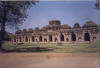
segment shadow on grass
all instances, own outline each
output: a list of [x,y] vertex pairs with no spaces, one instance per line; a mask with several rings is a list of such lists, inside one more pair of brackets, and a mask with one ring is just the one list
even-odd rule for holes
[[10,50],[4,49],[3,48],[2,52],[44,52],[54,50],[52,48],[42,47],[33,47],[29,48],[15,48]]

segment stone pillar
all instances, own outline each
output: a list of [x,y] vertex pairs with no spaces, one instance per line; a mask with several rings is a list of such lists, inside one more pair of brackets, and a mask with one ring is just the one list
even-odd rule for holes
[[28,36],[28,43],[30,43],[30,36]]
[[67,34],[68,40],[69,38],[68,43],[72,43],[72,34],[73,33],[69,32]]
[[23,41],[25,44],[25,36],[23,36]]
[[49,40],[49,36],[47,34],[47,43],[51,42]]

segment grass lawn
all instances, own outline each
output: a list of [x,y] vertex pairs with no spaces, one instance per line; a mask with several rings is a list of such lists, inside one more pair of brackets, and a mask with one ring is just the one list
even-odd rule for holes
[[[29,44],[15,45],[14,44],[4,45],[2,46],[3,48],[9,51],[9,50],[13,50],[20,49],[20,50],[31,49],[31,51],[34,50],[34,47],[36,50],[36,47],[42,48],[42,50],[38,52],[49,52],[62,53],[77,53],[84,52],[82,53],[86,52],[89,53],[87,52],[93,53],[91,52],[96,52],[96,53],[100,52],[100,45],[98,44],[71,44],[65,43],[61,44],[51,43],[39,43],[37,44]],[[46,49],[43,49],[44,48]],[[35,51],[35,52],[36,52],[37,51]],[[34,52],[34,51],[33,51],[33,52]]]

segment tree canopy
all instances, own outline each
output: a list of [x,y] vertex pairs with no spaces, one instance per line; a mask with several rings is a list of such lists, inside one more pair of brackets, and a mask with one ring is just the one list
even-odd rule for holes
[[2,42],[5,40],[6,34],[5,27],[8,26],[14,27],[19,25],[19,24],[23,23],[23,22],[27,17],[27,13],[26,13],[29,8],[33,5],[35,5],[37,1],[0,1],[0,28],[1,26],[0,30],[1,28],[0,33],[0,49],[2,49],[1,44],[2,46]]
[[100,1],[98,0],[97,1],[96,5],[95,3],[96,8],[100,10]]
[[26,14],[27,8],[28,10],[31,6],[36,4],[36,1],[0,1],[0,24],[1,30],[5,31],[3,30],[5,30],[5,26],[12,26],[10,27],[17,26],[19,24],[23,23],[23,22],[27,17],[27,12]]

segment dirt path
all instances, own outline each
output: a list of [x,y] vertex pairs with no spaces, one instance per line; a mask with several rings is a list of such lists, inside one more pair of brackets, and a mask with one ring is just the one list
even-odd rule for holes
[[100,61],[99,54],[97,53],[0,53],[0,68],[100,68]]

